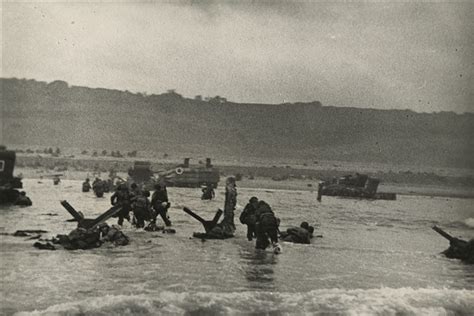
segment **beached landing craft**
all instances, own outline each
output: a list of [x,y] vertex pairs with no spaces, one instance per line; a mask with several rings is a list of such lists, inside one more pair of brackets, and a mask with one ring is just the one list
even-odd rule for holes
[[357,173],[354,175],[349,175],[336,179],[331,182],[327,181],[319,184],[318,193],[318,200],[321,200],[321,195],[347,197],[371,199],[396,200],[396,193],[387,193],[377,192],[378,186],[381,180],[374,178],[372,178],[367,175]]
[[16,189],[21,189],[23,185],[20,177],[14,177],[13,173],[15,165],[16,157],[16,153],[13,151],[7,150],[5,146],[0,146],[0,204],[4,204],[13,203],[19,198],[20,192]]
[[[183,164],[180,164],[168,170],[157,172],[152,172],[150,162],[135,161],[133,168],[129,169],[128,173],[132,182],[143,185],[152,189],[155,183],[164,183],[170,187],[200,187],[209,184],[216,188],[220,179],[220,174],[218,169],[211,164],[211,159],[207,157],[205,166],[195,166],[193,167],[189,165],[190,158],[185,158]],[[154,173],[158,174],[158,178],[154,176]]]

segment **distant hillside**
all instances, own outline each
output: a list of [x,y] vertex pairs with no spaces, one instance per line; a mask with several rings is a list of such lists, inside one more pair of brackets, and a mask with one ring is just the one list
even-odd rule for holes
[[254,157],[271,158],[275,157],[315,159],[474,168],[474,114],[457,114],[449,112],[429,114],[410,111],[362,109],[355,108],[322,106],[320,102],[270,105],[264,104],[243,104],[228,102],[220,97],[208,100],[188,99],[172,91],[161,95],[145,95],[115,90],[70,86],[62,81],[47,83],[33,80],[1,79],[2,118],[4,143],[83,148],[141,150],[218,157]]

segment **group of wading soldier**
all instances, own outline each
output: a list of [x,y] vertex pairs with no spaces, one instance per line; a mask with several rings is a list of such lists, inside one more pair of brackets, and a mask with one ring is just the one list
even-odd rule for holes
[[[307,222],[303,222],[300,227],[291,227],[285,232],[280,234],[279,229],[280,220],[276,216],[269,204],[262,200],[259,201],[257,197],[252,197],[240,215],[239,219],[241,223],[247,225],[247,238],[250,242],[256,237],[256,249],[265,249],[271,245],[275,253],[281,252],[281,248],[278,243],[279,233],[284,241],[299,243],[307,243],[311,239],[314,228],[310,226]],[[186,207],[183,210],[190,215],[202,223],[205,229],[206,233],[194,233],[192,236],[203,239],[226,239],[234,236],[235,229],[234,218],[234,213],[237,203],[237,194],[235,178],[229,177],[226,181],[224,211],[218,210],[213,220],[207,221]],[[217,223],[221,213],[225,214],[223,220],[219,223]]]
[[88,177],[82,185],[82,192],[89,192],[91,188],[97,197],[103,197],[104,193],[106,193],[112,191],[114,186],[113,183],[113,179],[103,180],[99,178],[95,178],[91,186],[90,181]]
[[242,224],[247,225],[247,238],[250,242],[256,237],[256,249],[266,249],[269,245],[269,240],[274,246],[278,241],[278,235],[279,229],[278,229],[280,221],[275,215],[269,204],[262,200],[260,202],[257,197],[252,197],[247,205],[246,205],[239,218]]
[[[275,249],[281,249],[278,244],[278,230],[279,222],[270,206],[264,201],[259,201],[256,197],[252,197],[239,218],[241,222],[247,226],[247,237],[250,242],[256,237],[256,249],[266,249],[271,243]],[[189,214],[198,219],[205,225],[206,233],[195,233],[194,236],[205,239],[224,239],[233,237],[235,232],[234,213],[237,203],[237,195],[236,182],[234,177],[230,177],[226,179],[224,210],[223,213],[224,216],[222,222],[212,224],[212,221],[205,221],[201,219],[188,209],[184,210]],[[217,212],[215,221],[221,213]]]
[[[118,185],[115,192],[111,197],[111,204],[121,206],[121,210],[114,216],[118,218],[118,225],[122,226],[125,219],[138,228],[144,228],[151,231],[155,226],[159,214],[166,226],[172,226],[167,213],[170,204],[165,184],[156,184],[154,192],[150,199],[150,191],[142,190],[134,183],[129,187],[123,183]],[[247,225],[247,239],[251,241],[256,238],[256,249],[265,249],[272,244],[274,248],[278,247],[279,226],[280,221],[268,203],[253,196],[242,212],[239,217],[241,223]],[[218,216],[216,216],[216,222],[206,228],[206,233],[196,233],[195,237],[219,239],[233,238],[236,228],[234,221],[234,213],[237,203],[237,194],[236,181],[233,176],[226,179],[224,208],[222,221],[217,224]],[[282,240],[298,243],[309,243],[314,229],[304,221],[301,226],[289,228],[286,232],[281,233]],[[212,186],[207,186],[203,192],[203,199],[213,198],[215,194]],[[83,191],[90,190],[88,178],[83,185]],[[145,222],[150,223],[145,228]]]
[[[122,227],[124,219],[126,219],[138,228],[144,228],[146,220],[152,225],[156,225],[156,221],[159,214],[166,226],[171,226],[171,222],[167,214],[168,209],[170,206],[166,186],[163,184],[155,184],[155,191],[150,201],[150,192],[147,190],[140,190],[134,182],[129,189],[126,184],[122,184],[118,185],[116,190],[111,197],[111,205],[121,205],[121,211],[116,216],[118,219],[118,224]],[[133,220],[130,216],[131,212],[133,215]]]

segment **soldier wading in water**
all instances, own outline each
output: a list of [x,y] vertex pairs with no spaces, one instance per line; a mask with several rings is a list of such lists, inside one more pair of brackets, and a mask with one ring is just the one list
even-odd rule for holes
[[256,238],[256,215],[255,215],[258,205],[258,198],[256,197],[251,197],[248,204],[246,205],[239,218],[240,222],[243,224],[247,225],[247,238],[250,242],[255,236]]
[[151,203],[152,208],[153,206],[154,212],[152,220],[156,224],[156,219],[159,214],[164,222],[166,226],[171,226],[172,224],[167,214],[168,209],[170,206],[166,185],[164,184],[155,184],[155,191],[152,196]]
[[127,184],[119,184],[115,192],[111,197],[111,204],[114,205],[118,205],[122,206],[122,208],[120,212],[115,216],[118,217],[118,225],[122,226],[124,219],[126,219],[130,222],[130,217],[129,213],[131,209],[131,203],[129,191],[126,185]]

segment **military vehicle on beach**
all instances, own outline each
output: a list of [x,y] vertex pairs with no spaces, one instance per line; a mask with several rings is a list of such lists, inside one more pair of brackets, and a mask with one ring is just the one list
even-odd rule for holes
[[200,187],[209,184],[216,188],[220,179],[220,171],[211,164],[211,159],[207,157],[205,165],[191,166],[190,163],[190,158],[185,158],[184,163],[175,166],[167,170],[155,172],[151,169],[151,163],[147,161],[135,161],[133,168],[129,169],[128,173],[131,181],[142,185],[151,190],[152,190],[155,183],[163,183],[170,187]]
[[333,181],[327,181],[319,184],[318,197],[319,200],[321,195],[332,196],[350,197],[371,199],[396,200],[396,193],[387,193],[377,192],[378,186],[381,180],[367,176],[369,175],[356,173],[355,175],[347,175],[337,179],[333,179]]
[[128,174],[130,178],[131,181],[137,183],[137,184],[141,184],[149,182],[153,180],[154,173],[151,168],[151,163],[148,161],[135,161],[133,167],[128,170]]
[[17,199],[20,193],[17,189],[24,188],[20,177],[15,177],[13,174],[16,158],[16,153],[13,151],[7,150],[5,146],[0,146],[0,204],[14,203]]

